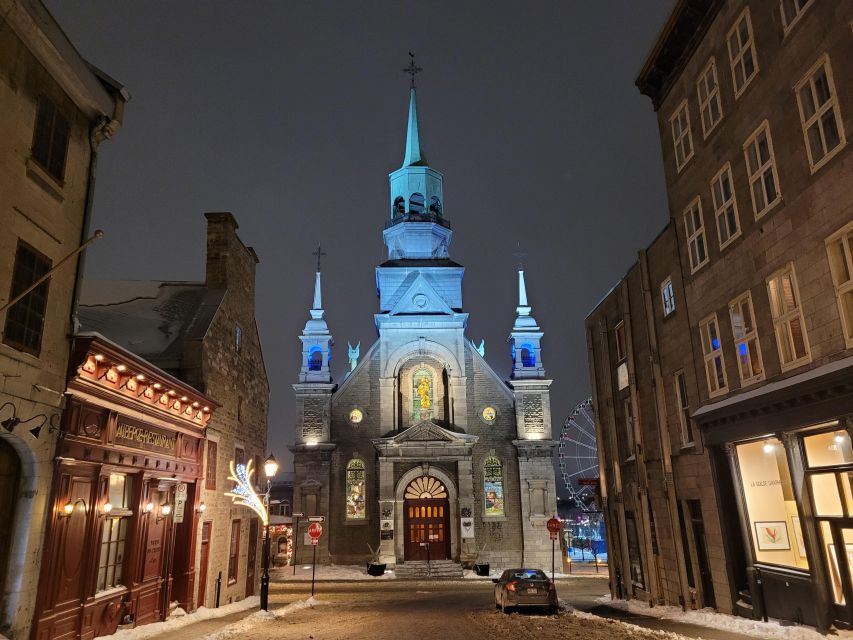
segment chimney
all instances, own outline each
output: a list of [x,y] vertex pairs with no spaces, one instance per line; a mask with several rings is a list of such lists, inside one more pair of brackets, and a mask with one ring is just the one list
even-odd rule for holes
[[238,224],[231,212],[206,212],[205,216],[208,222],[207,233],[206,286],[215,289],[227,289],[248,294],[248,298],[253,302],[255,283],[255,266],[259,261],[253,249],[245,246],[237,235]]

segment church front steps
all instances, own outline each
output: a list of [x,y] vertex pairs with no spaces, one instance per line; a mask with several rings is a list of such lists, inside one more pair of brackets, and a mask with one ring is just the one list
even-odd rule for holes
[[450,560],[436,560],[428,563],[425,561],[409,561],[402,564],[397,564],[395,568],[395,574],[397,578],[404,579],[458,579],[463,577],[463,570],[460,563]]

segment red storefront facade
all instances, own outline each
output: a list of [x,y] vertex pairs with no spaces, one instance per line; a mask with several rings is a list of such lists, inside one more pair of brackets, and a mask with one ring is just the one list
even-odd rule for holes
[[112,634],[115,630],[166,619],[172,601],[188,611],[194,610],[196,535],[200,514],[205,507],[200,501],[205,427],[216,405],[207,397],[136,356],[95,334],[76,337],[69,370],[66,400],[58,443],[39,587],[39,598],[32,634],[36,640],[89,638]]

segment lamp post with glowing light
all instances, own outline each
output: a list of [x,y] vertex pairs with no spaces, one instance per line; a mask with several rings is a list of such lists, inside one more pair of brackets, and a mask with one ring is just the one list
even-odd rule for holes
[[[264,537],[260,599],[260,608],[268,611],[269,577],[270,545],[269,524],[269,518],[265,525]],[[269,507],[272,478],[276,475],[279,465],[272,454],[264,461],[264,472],[267,478],[267,485],[264,497],[264,503],[269,517]]]

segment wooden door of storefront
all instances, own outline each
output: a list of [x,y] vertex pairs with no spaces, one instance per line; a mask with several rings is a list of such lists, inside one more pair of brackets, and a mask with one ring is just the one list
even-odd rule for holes
[[197,603],[198,608],[206,606],[206,599],[207,581],[212,525],[211,520],[203,523],[202,527],[199,574],[199,583]]
[[404,559],[408,561],[418,561],[450,559],[449,503],[447,498],[435,499],[419,499],[406,499],[404,503],[404,528],[405,536]]

